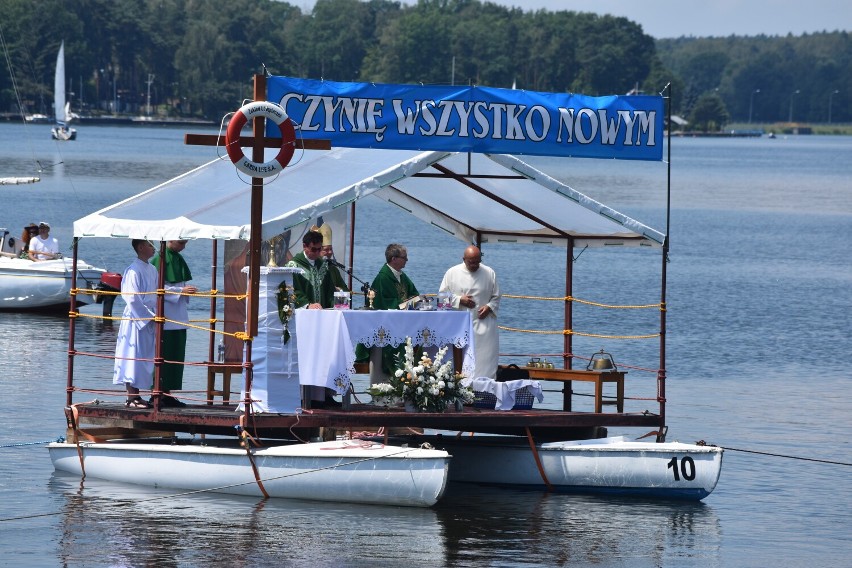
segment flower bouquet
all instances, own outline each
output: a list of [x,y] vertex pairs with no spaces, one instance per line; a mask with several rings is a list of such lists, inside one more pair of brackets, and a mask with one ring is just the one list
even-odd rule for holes
[[398,368],[391,378],[391,382],[374,385],[369,390],[370,394],[378,394],[385,397],[396,397],[418,412],[443,412],[448,408],[457,408],[464,404],[473,403],[474,395],[472,389],[461,384],[464,374],[452,372],[452,360],[443,362],[449,346],[442,347],[437,353],[434,360],[424,353],[419,360],[415,360],[414,349],[409,336],[406,340],[404,356],[398,363]]
[[289,321],[293,314],[294,309],[295,295],[292,288],[288,288],[286,282],[282,282],[279,286],[276,296],[279,319],[283,325],[283,344],[287,343],[291,336],[289,329]]
[[367,392],[371,395],[374,404],[378,406],[391,407],[400,406],[403,404],[402,389],[394,385],[387,383],[380,383],[368,387]]

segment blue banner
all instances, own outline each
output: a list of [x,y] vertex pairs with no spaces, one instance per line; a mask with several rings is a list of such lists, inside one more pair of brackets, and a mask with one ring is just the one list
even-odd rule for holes
[[[663,100],[661,96],[631,95],[598,97],[469,86],[433,86],[335,82],[274,76],[267,79],[267,100],[280,104],[297,127],[297,136],[307,139],[330,139],[332,146],[349,147],[559,156],[660,161],[663,156]],[[278,128],[267,125],[268,136],[278,136]]]

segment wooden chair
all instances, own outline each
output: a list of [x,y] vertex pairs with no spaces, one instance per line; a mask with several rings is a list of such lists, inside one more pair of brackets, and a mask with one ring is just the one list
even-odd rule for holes
[[[207,369],[207,395],[208,405],[212,405],[214,396],[220,396],[224,405],[230,404],[230,399],[231,377],[232,373],[241,374],[241,368],[232,364],[214,364],[210,363]],[[216,389],[216,378],[218,374],[222,374],[222,389]]]

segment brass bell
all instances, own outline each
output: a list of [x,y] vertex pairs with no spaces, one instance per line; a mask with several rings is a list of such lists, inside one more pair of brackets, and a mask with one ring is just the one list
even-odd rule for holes
[[591,370],[604,372],[611,371],[617,371],[617,368],[611,355],[602,349],[600,352],[593,354],[586,369]]

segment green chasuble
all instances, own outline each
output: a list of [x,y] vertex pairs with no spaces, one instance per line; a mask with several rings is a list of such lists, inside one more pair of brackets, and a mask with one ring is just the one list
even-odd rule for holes
[[[164,329],[162,333],[161,355],[165,361],[185,361],[187,330],[183,329]],[[166,284],[176,284],[190,281],[192,276],[187,263],[180,253],[175,252],[166,247],[166,262],[164,280]],[[163,391],[182,390],[182,384],[184,365],[175,363],[164,363],[161,367],[160,386]],[[149,262],[158,269],[160,268],[160,257],[158,253]],[[181,301],[189,301],[183,297]]]
[[329,264],[321,260],[313,262],[306,258],[303,251],[294,256],[286,266],[300,268],[306,271],[304,275],[294,275],[293,282],[295,293],[295,303],[297,308],[313,303],[318,303],[324,308],[333,308],[335,286]]
[[[165,282],[171,284],[190,281],[192,277],[189,267],[182,255],[173,251],[167,247],[166,250],[166,266],[164,278]],[[155,268],[159,269],[160,265],[160,258],[158,253],[149,261]]]
[[[399,309],[399,304],[408,299],[419,294],[412,281],[404,272],[400,273],[400,281],[397,280],[389,266],[384,264],[371,284],[375,294],[373,305],[375,309]],[[404,352],[404,344],[397,347],[390,346],[382,348],[382,368],[385,373],[392,374],[396,368],[396,359],[397,355]],[[356,349],[356,360],[369,359],[369,354],[363,345],[359,344]]]
[[405,273],[401,273],[400,281],[397,280],[389,266],[385,263],[379,271],[372,284],[372,288],[375,292],[374,305],[375,309],[398,309],[400,303],[410,298],[419,294],[413,283]]

